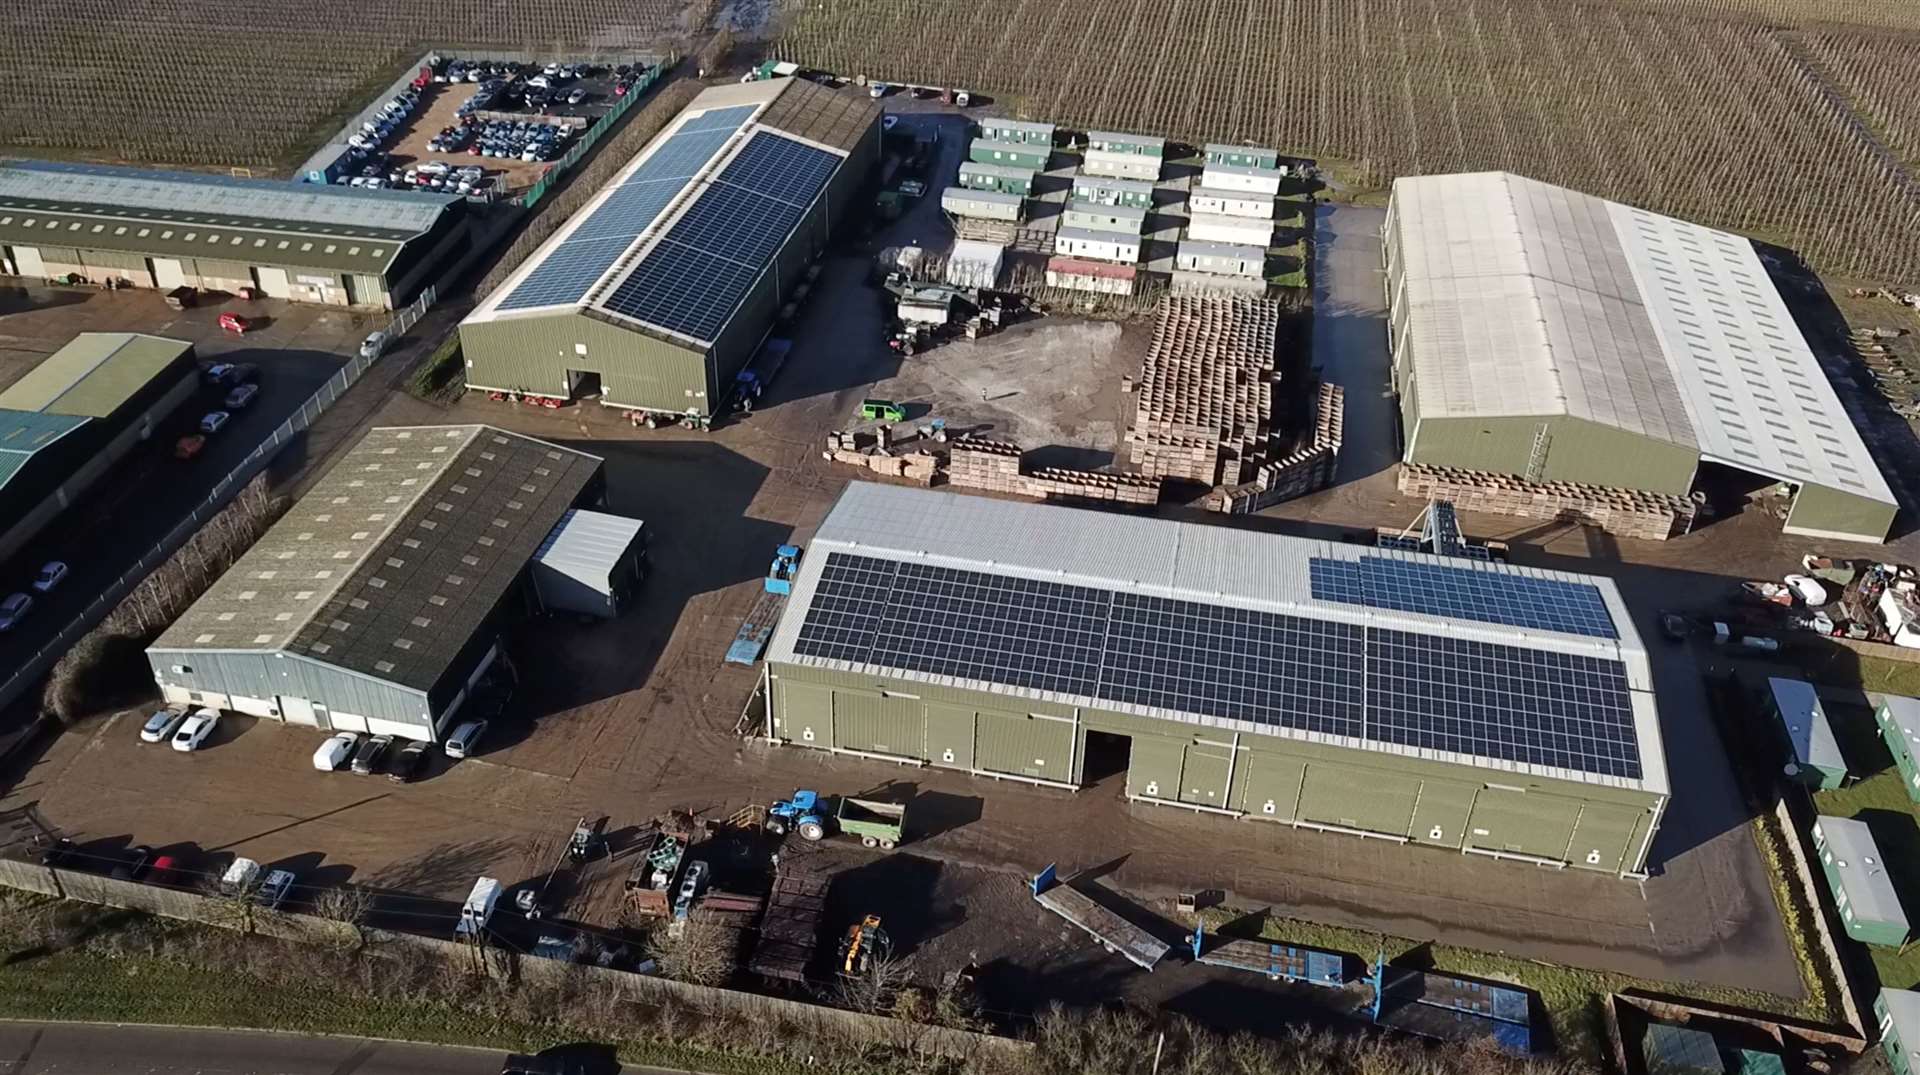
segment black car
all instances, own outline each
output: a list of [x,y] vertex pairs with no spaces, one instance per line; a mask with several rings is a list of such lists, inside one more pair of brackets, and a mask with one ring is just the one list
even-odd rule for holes
[[41,851],[40,859],[41,865],[51,867],[67,865],[78,855],[77,844],[71,838],[61,837],[46,844]]
[[361,742],[352,759],[350,767],[352,772],[359,775],[370,775],[379,770],[394,738],[390,735],[378,735]]
[[146,870],[153,857],[153,849],[146,845],[136,845],[128,849],[124,859],[113,867],[110,873],[111,877],[118,880],[137,881]]
[[424,741],[413,741],[394,754],[387,771],[388,778],[395,783],[407,783],[416,779],[420,774],[424,760],[429,750],[430,744]]
[[500,1075],[583,1075],[585,1068],[583,1063],[558,1056],[533,1056],[514,1054],[506,1057]]

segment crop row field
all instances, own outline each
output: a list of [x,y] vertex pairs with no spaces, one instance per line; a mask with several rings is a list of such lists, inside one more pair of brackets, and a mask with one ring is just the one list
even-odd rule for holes
[[1369,189],[1400,175],[1503,169],[1791,246],[1824,271],[1850,277],[1920,282],[1920,203],[1906,170],[1875,133],[1896,124],[1861,120],[1870,82],[1848,90],[1826,75],[1825,52],[1871,48],[1899,62],[1875,92],[1909,110],[1905,72],[1920,64],[1920,42],[1865,28],[1796,28],[1732,15],[1768,8],[1767,0],[1621,0],[1612,4],[1537,0],[979,0],[964,4],[901,3],[897,0],[813,0],[793,8],[775,55],[845,75],[959,86],[990,93],[1011,113],[1074,127],[1116,128],[1197,141],[1251,142],[1331,162],[1336,179]]
[[402,72],[406,64],[429,49],[491,48],[588,58],[659,50],[703,24],[712,0],[633,0],[613,5],[591,0],[498,0],[470,4],[252,0],[239,6],[194,0],[8,0],[0,5],[0,69],[11,73],[6,94],[0,94],[0,147],[11,153],[134,163],[267,167],[290,167]]

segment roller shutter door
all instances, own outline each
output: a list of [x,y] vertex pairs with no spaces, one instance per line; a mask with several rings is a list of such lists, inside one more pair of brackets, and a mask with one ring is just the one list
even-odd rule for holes
[[40,251],[37,247],[17,246],[12,249],[18,275],[25,277],[45,278],[46,274],[45,265]]
[[279,268],[261,266],[254,269],[256,284],[265,295],[273,298],[286,299],[291,297],[291,284],[286,270]]
[[171,290],[185,285],[184,266],[180,260],[168,258],[152,258],[150,264],[155,287],[164,290]]

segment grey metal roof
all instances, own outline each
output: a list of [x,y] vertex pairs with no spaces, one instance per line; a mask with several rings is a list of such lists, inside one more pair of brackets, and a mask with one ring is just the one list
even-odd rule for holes
[[1025,197],[1016,193],[957,187],[947,187],[942,194],[942,203],[952,201],[1004,206],[1023,206]]
[[1249,177],[1258,177],[1279,180],[1284,178],[1279,169],[1248,165],[1240,165],[1221,162],[1212,162],[1205,165],[1202,180],[1203,185],[1207,174],[1235,175]]
[[1037,169],[999,164],[962,161],[958,170],[964,174],[972,174],[1004,179],[1031,180],[1036,173]]
[[221,650],[294,652],[387,681],[427,690],[483,621],[556,523],[600,468],[599,458],[485,425],[372,429],[150,647],[163,651]]
[[543,541],[533,557],[534,561],[565,576],[604,590],[614,570],[633,547],[645,527],[641,520],[583,509],[574,509],[566,512]]
[[1093,189],[1111,191],[1118,193],[1151,194],[1156,186],[1150,181],[1075,174],[1072,178],[1072,187],[1075,192],[1085,189]]
[[1893,1032],[1892,1037],[1897,1040],[1903,1053],[1907,1056],[1912,1066],[1920,1068],[1920,992],[1905,989],[1883,988],[1880,994],[1888,1013],[1887,1020],[1881,1028],[1884,1035],[1889,1023]]
[[[1512,577],[1576,582],[1597,588],[1621,636],[1617,640],[1322,601],[1313,597],[1309,559],[1358,560],[1362,555],[1430,563],[1435,557],[1215,526],[853,481],[806,545],[792,600],[767,649],[769,661],[840,668],[844,663],[796,655],[795,644],[829,554],[837,552],[1184,600],[1620,661],[1627,672],[1643,778],[1634,780],[1492,759],[1475,759],[1415,748],[1371,743],[1367,748],[1666,794],[1667,778],[1647,657],[1622,599],[1610,579],[1516,566],[1449,559],[1446,566]],[[1072,704],[1092,704],[1142,715],[1315,741],[1335,741],[1312,733],[1149,709],[1087,698],[1054,698]],[[1045,693],[889,668],[887,676],[993,692],[1053,698]]]
[[1235,154],[1242,154],[1251,153],[1278,156],[1277,150],[1250,145],[1219,143],[1207,143],[1203,148],[1204,153]]
[[1214,188],[1198,185],[1191,190],[1190,198],[1212,198],[1233,201],[1258,202],[1270,204],[1276,200],[1276,196],[1259,192]]
[[1138,246],[1141,242],[1141,237],[1137,231],[1101,228],[1089,226],[1064,226],[1057,229],[1056,239],[1086,242],[1102,242]]
[[988,118],[980,121],[981,130],[1011,130],[1034,134],[1041,134],[1051,137],[1056,129],[1054,124],[1003,118]]
[[1050,156],[1049,147],[1036,143],[997,140],[982,136],[973,139],[969,146],[969,153],[975,150],[996,151],[1009,154]]
[[1074,198],[1069,200],[1066,207],[1068,211],[1095,214],[1133,223],[1137,227],[1143,226],[1147,211],[1144,207],[1115,205],[1103,205],[1084,198]]
[[1920,699],[1896,695],[1876,695],[1871,699],[1875,702],[1877,710],[1884,711],[1886,718],[1898,731],[1905,741],[1910,752],[1916,759],[1920,759]]
[[1121,145],[1136,146],[1154,149],[1163,149],[1166,141],[1164,137],[1105,131],[1089,131],[1086,135],[1091,146]]
[[1842,890],[1837,896],[1852,906],[1857,920],[1906,926],[1908,921],[1885,863],[1866,823],[1856,819],[1820,815],[1815,824],[1816,846],[1822,850],[1823,861],[1829,856]]
[[1768,683],[1773,702],[1786,729],[1797,762],[1823,769],[1845,771],[1846,765],[1827,715],[1812,684],[1805,681],[1781,677],[1770,677]]
[[447,205],[459,199],[457,195],[291,183],[280,180],[243,178],[207,173],[176,172],[63,162],[15,161],[0,167],[0,197],[30,199],[165,211],[179,211],[332,226],[390,228],[416,233],[430,228]]
[[1244,260],[1263,261],[1265,256],[1265,248],[1247,245],[1187,239],[1178,243],[1178,255],[1184,256],[1235,258]]
[[0,393],[0,409],[51,413],[97,418],[109,417],[160,373],[194,348],[190,342],[139,333],[89,332],[78,335]]
[[1391,219],[1405,276],[1403,321],[1415,360],[1414,381],[1423,417],[1569,416],[1688,447],[1710,460],[1790,481],[1808,482],[1892,505],[1891,492],[1747,239],[1511,174],[1493,172],[1396,179]]

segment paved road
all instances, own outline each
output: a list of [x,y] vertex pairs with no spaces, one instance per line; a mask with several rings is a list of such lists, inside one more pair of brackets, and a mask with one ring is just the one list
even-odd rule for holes
[[1387,470],[1398,458],[1386,336],[1386,314],[1379,240],[1386,213],[1382,209],[1324,204],[1316,209],[1312,359],[1327,380],[1345,389],[1344,440],[1338,462],[1337,480],[1343,484]]
[[[0,1075],[442,1075],[497,1075],[505,1054],[498,1050],[406,1044],[342,1037],[189,1028],[123,1027],[88,1024],[8,1022],[0,1022]],[[622,1067],[608,1060],[587,1066],[591,1075],[674,1075],[666,1069]]]

